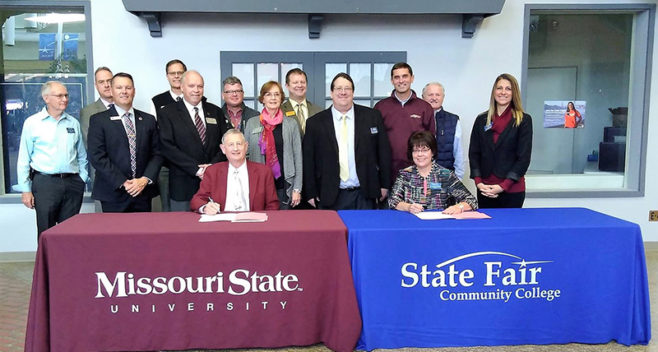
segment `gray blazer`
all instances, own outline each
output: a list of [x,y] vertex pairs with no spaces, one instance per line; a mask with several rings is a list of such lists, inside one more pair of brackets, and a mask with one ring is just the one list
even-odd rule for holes
[[[285,191],[290,199],[293,189],[302,190],[303,173],[301,139],[298,122],[292,117],[284,117],[282,122],[283,149],[284,154],[283,166],[284,178],[291,186]],[[248,144],[247,157],[251,162],[265,163],[265,155],[262,154],[258,143],[263,131],[263,127],[260,122],[260,118],[252,118],[247,121],[244,134]]]
[[95,114],[101,112],[108,110],[103,103],[100,98],[93,103],[87,105],[81,109],[80,114],[80,125],[84,143],[86,149],[87,147],[87,137],[89,125],[90,117]]

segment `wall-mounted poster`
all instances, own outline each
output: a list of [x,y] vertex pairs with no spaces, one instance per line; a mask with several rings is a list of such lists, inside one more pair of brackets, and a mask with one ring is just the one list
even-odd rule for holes
[[544,101],[544,128],[584,128],[585,124],[586,110],[586,101]]

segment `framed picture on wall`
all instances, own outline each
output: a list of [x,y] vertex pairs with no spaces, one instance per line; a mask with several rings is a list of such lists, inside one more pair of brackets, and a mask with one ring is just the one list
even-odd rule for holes
[[543,124],[544,128],[565,128],[569,129],[574,128],[585,128],[586,110],[586,101],[565,100],[563,101],[544,101],[544,120]]

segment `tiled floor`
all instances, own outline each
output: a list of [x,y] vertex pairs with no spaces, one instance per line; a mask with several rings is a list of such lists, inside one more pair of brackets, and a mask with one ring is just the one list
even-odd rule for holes
[[[0,263],[0,352],[13,352],[23,351],[29,299],[34,262],[24,262],[22,263]],[[415,349],[409,348],[397,350],[406,352],[417,351],[465,352],[504,351],[533,351],[550,352],[563,351],[586,352],[592,351],[647,352],[658,352],[658,250],[647,251],[647,267],[651,299],[652,315],[652,333],[653,339],[647,347],[639,345],[628,347],[617,344],[613,342],[605,345],[593,345],[575,344],[563,345],[479,347],[457,348]],[[306,347],[278,349],[275,351],[302,351],[306,352],[329,351],[326,347],[319,345]]]
[[25,263],[0,263],[0,351],[6,352],[23,351],[25,339],[25,333],[33,267],[33,262]]

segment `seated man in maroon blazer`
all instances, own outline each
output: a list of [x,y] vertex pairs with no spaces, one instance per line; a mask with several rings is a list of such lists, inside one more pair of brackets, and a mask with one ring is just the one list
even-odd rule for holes
[[190,207],[192,211],[208,214],[215,214],[221,211],[248,211],[279,210],[279,202],[276,192],[273,175],[269,167],[263,164],[246,161],[246,152],[249,145],[241,132],[235,129],[229,129],[222,138],[221,149],[229,161],[213,164],[205,170],[199,189],[190,201]]

